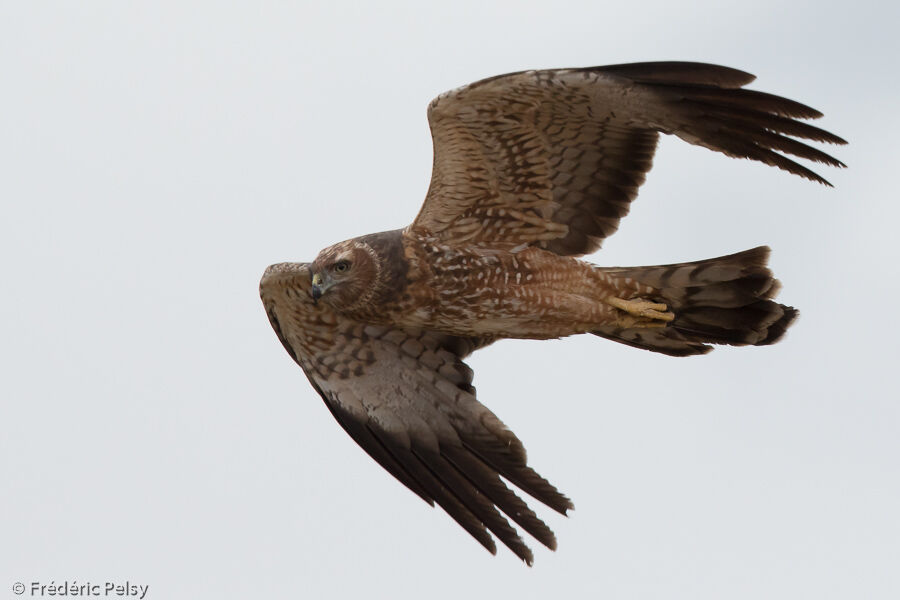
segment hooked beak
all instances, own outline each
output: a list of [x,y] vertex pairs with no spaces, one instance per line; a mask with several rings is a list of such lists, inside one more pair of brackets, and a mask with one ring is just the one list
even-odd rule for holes
[[315,273],[312,277],[311,284],[312,282],[311,291],[312,298],[315,304],[320,299],[324,292],[327,288],[322,277],[320,273]]

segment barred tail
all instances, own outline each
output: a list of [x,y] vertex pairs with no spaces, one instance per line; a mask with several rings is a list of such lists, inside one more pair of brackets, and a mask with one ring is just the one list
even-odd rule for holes
[[621,277],[627,277],[654,288],[655,292],[644,299],[667,304],[676,317],[664,327],[603,327],[593,332],[597,335],[636,347],[675,356],[684,356],[707,353],[713,348],[707,344],[748,345],[767,345],[778,341],[798,315],[797,309],[772,301],[781,286],[767,267],[770,248],[763,246],[732,255],[690,263],[645,267],[602,269],[605,274]]

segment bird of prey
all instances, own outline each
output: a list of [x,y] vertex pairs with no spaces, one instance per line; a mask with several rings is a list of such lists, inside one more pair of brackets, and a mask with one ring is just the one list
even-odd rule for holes
[[534,557],[507,517],[551,550],[557,546],[554,535],[506,482],[564,515],[574,504],[527,464],[523,443],[476,398],[472,371],[463,360],[472,352],[502,338],[552,339],[586,332],[639,348],[675,356],[704,354],[714,345],[768,345],[780,339],[798,312],[773,300],[780,286],[767,267],[768,247],[691,263],[625,268],[598,267],[577,258],[596,251],[624,217],[649,171],[660,131],[733,157],[750,158],[830,186],[824,179],[786,154],[842,168],[842,162],[794,138],[844,145],[840,137],[798,120],[821,117],[821,113],[796,101],[744,88],[755,76],[731,68],[701,63],[655,62],[572,69],[524,71],[485,79],[440,95],[427,108],[434,146],[433,172],[424,205],[406,228],[353,238],[322,250],[312,263],[280,263],[267,267],[260,284],[260,294],[272,327],[289,355],[298,363],[339,424],[374,460],[430,505],[436,503],[492,553],[497,551],[491,533],[529,565]]

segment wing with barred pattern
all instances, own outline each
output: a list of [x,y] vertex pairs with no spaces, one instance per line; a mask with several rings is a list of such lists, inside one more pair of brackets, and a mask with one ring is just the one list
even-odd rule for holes
[[752,159],[830,186],[824,178],[784,155],[791,155],[834,166],[844,166],[840,161],[791,137],[838,144],[846,143],[840,137],[797,120],[821,117],[821,113],[798,102],[741,87],[753,81],[754,76],[739,70],[704,63],[658,62],[586,68],[519,72],[488,78],[443,94],[430,103],[428,113],[434,144],[432,179],[424,205],[410,228],[412,233],[453,243],[500,245],[536,244],[561,255],[584,255],[599,249],[602,240],[616,231],[651,167],[659,132],[676,135],[686,141],[732,156]]
[[367,453],[407,487],[431,505],[435,502],[488,550],[497,552],[491,533],[529,565],[533,554],[506,518],[510,518],[547,547],[556,549],[554,532],[502,481],[501,476],[544,504],[563,514],[573,507],[571,501],[528,466],[523,445],[492,412],[477,401],[472,383],[473,372],[461,359],[473,351],[491,340],[462,338],[422,331],[411,331],[350,321],[320,303],[314,303],[310,294],[310,274],[306,264],[284,263],[267,268],[260,284],[260,293],[272,326],[287,351],[301,367],[340,425]]

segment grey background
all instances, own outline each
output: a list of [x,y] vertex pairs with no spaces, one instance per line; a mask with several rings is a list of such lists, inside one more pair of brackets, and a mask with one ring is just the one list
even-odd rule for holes
[[[0,274],[0,504],[0,598],[12,597],[12,583],[117,580],[150,585],[149,598],[397,597],[624,598],[900,598],[898,326],[898,157],[896,4],[884,2],[546,3],[453,2],[431,4],[4,2],[0,11]],[[429,180],[431,149],[424,108],[433,95],[479,78],[513,70],[667,59],[700,60],[742,68],[761,76],[755,87],[810,103],[827,114],[820,124],[852,141],[833,151],[852,168],[822,171],[837,187],[830,190],[764,166],[730,159],[667,138],[632,213],[592,262],[632,265],[709,258],[766,243],[774,247],[772,266],[785,285],[781,298],[803,310],[784,343],[768,348],[719,349],[707,357],[677,360],[585,336],[558,342],[502,342],[471,358],[480,397],[525,441],[532,465],[574,499],[577,509],[568,520],[543,509],[560,542],[556,554],[537,547],[535,568],[527,569],[503,548],[493,559],[440,511],[430,509],[377,466],[343,433],[272,334],[257,296],[257,279],[270,262],[311,259],[321,247],[355,235],[404,226],[417,211]]]

